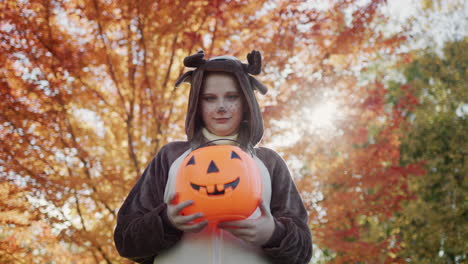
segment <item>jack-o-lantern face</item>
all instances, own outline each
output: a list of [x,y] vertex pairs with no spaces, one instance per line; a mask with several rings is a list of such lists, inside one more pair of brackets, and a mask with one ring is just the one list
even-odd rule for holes
[[176,191],[179,195],[179,201],[193,200],[194,204],[184,209],[182,213],[186,215],[201,212],[206,216],[202,219],[197,220],[207,219],[212,223],[222,221],[245,219],[253,213],[259,203],[261,194],[261,176],[257,165],[253,158],[239,148],[234,146],[224,145],[216,145],[198,149],[189,154],[182,163],[177,175],[176,187]]

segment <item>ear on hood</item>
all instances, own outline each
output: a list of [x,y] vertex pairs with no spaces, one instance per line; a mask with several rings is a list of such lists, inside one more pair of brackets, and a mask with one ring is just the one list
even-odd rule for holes
[[266,94],[268,90],[269,89],[255,78],[251,76],[249,76],[249,79],[251,84],[253,88],[254,89],[258,90],[262,95]]
[[185,73],[180,77],[179,78],[176,82],[175,85],[175,87],[177,87],[183,82],[191,83],[192,81],[192,76],[194,72],[192,69],[191,71],[189,71]]

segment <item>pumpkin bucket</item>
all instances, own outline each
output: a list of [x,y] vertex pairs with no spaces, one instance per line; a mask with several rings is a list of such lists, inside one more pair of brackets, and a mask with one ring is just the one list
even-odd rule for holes
[[193,204],[182,211],[182,215],[188,215],[200,212],[205,216],[196,220],[198,222],[207,219],[210,225],[220,222],[245,219],[253,213],[259,204],[261,198],[262,188],[262,180],[259,168],[254,159],[248,154],[238,147],[229,145],[213,145],[200,148],[193,151],[182,162],[177,174],[176,185],[175,189],[178,194],[178,201],[194,200]]

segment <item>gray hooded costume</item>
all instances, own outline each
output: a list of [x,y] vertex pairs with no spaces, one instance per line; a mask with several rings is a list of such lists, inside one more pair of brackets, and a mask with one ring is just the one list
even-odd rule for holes
[[[230,56],[217,57],[208,61],[203,59],[203,51],[188,57],[184,61],[185,66],[197,68],[182,75],[177,82],[176,86],[185,81],[191,83],[190,99],[186,121],[186,132],[188,141],[169,143],[157,153],[127,197],[118,214],[117,224],[114,234],[114,238],[117,249],[122,256],[141,263],[238,263],[248,264],[267,263],[308,263],[312,254],[311,234],[307,224],[308,216],[285,162],[275,151],[262,147],[252,149],[260,140],[263,134],[263,120],[253,90],[257,88],[263,95],[267,91],[266,87],[249,74],[260,74],[261,64],[260,52],[254,51],[247,56],[249,64],[244,64]],[[252,246],[222,230],[221,236],[215,235],[210,237],[205,234],[197,234],[185,233],[175,228],[170,222],[166,214],[168,198],[174,191],[175,175],[182,161],[193,149],[203,142],[200,131],[203,125],[198,114],[198,102],[205,73],[213,71],[229,72],[235,76],[246,100],[248,109],[247,125],[240,128],[239,137],[244,137],[244,148],[253,150],[255,160],[261,171],[263,182],[262,200],[267,204],[274,218],[275,228],[270,240],[261,247]],[[253,214],[252,219],[259,216]]]

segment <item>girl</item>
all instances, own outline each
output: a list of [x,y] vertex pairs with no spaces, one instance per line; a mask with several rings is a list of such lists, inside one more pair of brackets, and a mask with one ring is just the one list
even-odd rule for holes
[[[127,197],[119,212],[114,236],[116,247],[122,256],[141,263],[253,263],[308,263],[312,253],[311,234],[307,224],[307,213],[285,163],[275,151],[262,147],[255,147],[263,135],[263,121],[259,106],[254,94],[254,88],[265,95],[267,88],[252,76],[261,73],[261,54],[256,50],[247,55],[248,64],[244,64],[234,57],[228,56],[215,57],[209,60],[203,59],[205,53],[201,51],[184,59],[184,66],[197,68],[182,75],[176,83],[189,82],[191,86],[188,109],[185,126],[188,141],[168,143],[157,153]],[[182,216],[181,211],[192,204],[192,200],[176,202],[176,195],[174,190],[175,176],[182,161],[190,152],[201,145],[214,140],[215,144],[238,144],[244,150],[252,154],[262,174],[262,203],[254,214],[245,220],[220,223],[217,233],[207,230],[207,221],[192,222],[204,216],[200,213]]]

